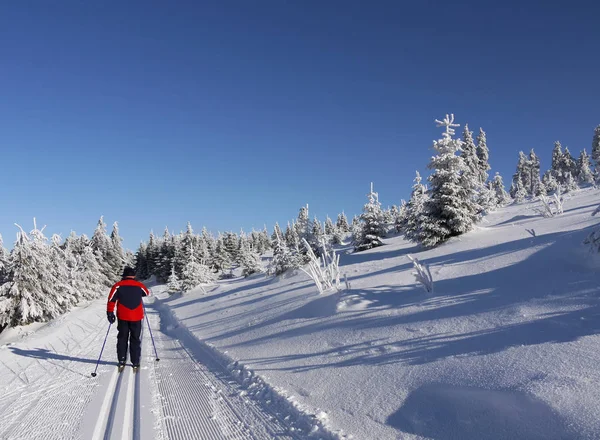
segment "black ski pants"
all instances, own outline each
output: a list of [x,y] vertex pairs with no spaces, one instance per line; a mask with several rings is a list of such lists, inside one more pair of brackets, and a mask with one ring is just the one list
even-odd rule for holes
[[126,363],[127,357],[127,349],[129,345],[131,363],[134,365],[140,365],[141,349],[141,342],[142,320],[138,321],[131,321],[119,320],[117,326],[118,330],[117,343],[117,352],[119,363]]

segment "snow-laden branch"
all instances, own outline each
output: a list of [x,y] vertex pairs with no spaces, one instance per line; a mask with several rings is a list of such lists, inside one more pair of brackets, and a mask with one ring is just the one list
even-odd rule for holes
[[417,282],[420,283],[424,290],[428,293],[433,293],[433,281],[432,277],[431,272],[428,265],[420,262],[416,257],[414,258],[409,255],[406,256],[411,260],[416,271],[412,273],[415,277]]
[[304,272],[314,281],[320,293],[334,288],[339,291],[340,287],[339,255],[336,255],[335,250],[328,251],[323,239],[321,242],[322,252],[321,258],[317,258],[307,240],[303,238],[303,242],[308,252],[309,262],[306,269],[299,268]]
[[563,214],[563,205],[564,201],[563,197],[556,194],[550,197],[544,195],[540,195],[539,199],[541,203],[541,206],[535,207],[534,210],[545,217],[548,218],[554,217],[558,215]]

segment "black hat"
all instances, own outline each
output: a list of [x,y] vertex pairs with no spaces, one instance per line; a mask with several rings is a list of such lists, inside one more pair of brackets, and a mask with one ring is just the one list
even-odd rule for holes
[[136,275],[136,272],[133,268],[129,267],[125,267],[123,273],[122,277],[124,278],[127,277],[131,277]]

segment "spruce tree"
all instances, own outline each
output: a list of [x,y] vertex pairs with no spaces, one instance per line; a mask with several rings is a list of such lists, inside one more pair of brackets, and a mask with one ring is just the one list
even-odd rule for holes
[[576,162],[573,158],[569,150],[566,146],[563,153],[562,161],[562,165],[563,173],[566,177],[567,172],[571,174],[573,179],[577,179],[577,166]]
[[324,228],[324,232],[327,237],[327,241],[331,241],[335,233],[335,227],[333,223],[333,222],[329,216],[327,216],[326,219]]
[[58,316],[67,310],[70,302],[59,289],[56,289],[58,283],[52,268],[50,249],[42,230],[37,229],[34,218],[34,228],[29,235],[21,229],[17,236],[17,240],[11,253],[11,263],[9,269],[9,281],[0,287],[0,329],[8,326],[25,325],[34,322],[45,322]]
[[362,214],[360,218],[362,224],[360,230],[354,240],[355,251],[359,252],[383,245],[382,239],[385,235],[385,223],[383,213],[381,209],[381,205],[378,199],[378,194],[373,189],[373,185],[371,182],[371,190],[367,197],[369,201],[364,205]]
[[152,230],[150,233],[149,239],[146,250],[146,263],[149,275],[150,276],[158,276],[158,269],[159,249],[158,242]]
[[108,257],[108,261],[113,270],[115,280],[119,279],[122,273],[125,264],[125,254],[122,245],[122,239],[119,234],[118,222],[115,221],[111,233],[110,237],[111,245],[109,248]]
[[216,247],[212,262],[215,269],[224,273],[228,270],[231,272],[231,264],[232,264],[229,253],[224,242],[224,235],[219,235],[216,242]]
[[240,250],[240,265],[243,269],[241,274],[246,277],[253,274],[262,272],[262,268],[261,259],[258,253],[251,249],[247,241],[242,241],[242,246]]
[[503,180],[500,174],[497,171],[492,182],[492,186],[496,197],[496,202],[498,206],[504,206],[510,203],[511,200],[509,195],[506,191],[504,185]]
[[595,128],[592,142],[591,157],[595,165],[595,172],[596,176],[600,176],[600,124]]
[[2,235],[0,233],[0,286],[8,281],[8,273],[10,262],[10,257],[9,253],[4,246],[3,241]]
[[308,204],[301,208],[295,225],[300,240],[305,239],[310,242],[309,238],[312,228],[309,216]]
[[476,153],[478,157],[479,179],[480,183],[483,184],[487,181],[488,177],[488,172],[491,168],[489,164],[489,151],[487,145],[486,134],[481,127],[479,133],[477,137],[477,148]]
[[538,196],[545,193],[545,188],[543,188],[543,184],[540,177],[540,170],[541,166],[540,161],[533,149],[531,149],[527,163],[527,170],[528,174],[527,179],[529,186],[527,189],[528,194],[533,197]]
[[407,202],[404,200],[402,200],[396,216],[395,225],[395,229],[397,233],[403,232],[406,227],[407,223]]
[[563,172],[564,171],[563,167],[564,161],[563,156],[562,147],[559,141],[555,141],[553,152],[552,154],[551,171],[557,182],[560,186],[564,185],[566,181],[566,177]]
[[426,187],[421,183],[422,179],[419,172],[417,170],[409,201],[406,205],[405,212],[405,222],[403,226],[404,235],[406,239],[417,243],[421,241],[421,226],[424,221],[424,208],[427,197]]
[[594,185],[595,179],[593,173],[591,169],[591,164],[590,159],[585,149],[581,151],[581,152],[579,157],[577,161],[577,179],[580,186],[590,185]]
[[527,195],[527,192],[521,178],[521,176],[518,176],[517,180],[514,184],[514,187],[511,188],[511,195],[516,202],[520,203],[524,200]]
[[350,226],[348,222],[348,220],[344,212],[343,212],[339,214],[338,215],[336,223],[336,226],[341,232],[346,233],[351,231]]
[[453,139],[454,131],[453,127],[460,126],[453,123],[455,117],[446,115],[445,121],[436,121],[438,125],[446,128],[442,139],[435,141],[433,147],[439,153],[431,159],[428,168],[435,170],[429,178],[431,185],[429,192],[429,198],[425,204],[425,220],[421,230],[421,243],[427,246],[434,246],[445,241],[454,236],[460,235],[472,229],[479,216],[480,207],[475,203],[472,190],[465,174],[466,167],[462,158],[456,154],[461,148],[461,140]]
[[572,172],[566,172],[565,182],[563,186],[564,188],[564,192],[569,192],[574,191],[579,189],[579,187],[576,180],[571,173]]
[[481,181],[482,175],[479,160],[480,160],[477,154],[477,148],[473,139],[473,132],[469,131],[468,124],[465,124],[463,132],[463,137],[460,156],[462,157],[465,167],[463,173],[474,180],[474,185],[477,183],[484,184],[485,180]]
[[556,179],[555,175],[552,170],[547,170],[544,175],[542,181],[547,193],[549,194],[554,192],[558,190],[559,185],[557,180]]
[[136,255],[136,263],[135,267],[136,273],[136,278],[140,280],[145,280],[149,278],[149,274],[146,257],[147,249],[147,245],[143,242],[141,242]]
[[167,287],[168,292],[171,294],[177,293],[181,291],[181,282],[178,277],[175,270],[175,266],[173,263],[171,267],[171,272],[168,278]]
[[106,278],[115,282],[120,274],[117,274],[113,265],[111,265],[112,249],[112,243],[107,234],[106,228],[106,224],[104,223],[103,216],[101,216],[98,222],[97,226],[91,239],[90,244],[96,256],[100,260],[99,262],[104,271]]
[[202,284],[212,283],[215,280],[214,275],[208,266],[199,260],[194,253],[193,247],[188,251],[189,257],[189,261],[184,265],[181,281],[181,289],[186,292],[195,288]]

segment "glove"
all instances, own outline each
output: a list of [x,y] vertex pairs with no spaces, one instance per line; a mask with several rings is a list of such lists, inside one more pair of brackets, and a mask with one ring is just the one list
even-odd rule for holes
[[116,320],[115,314],[112,312],[107,312],[107,318],[110,323],[113,324]]

